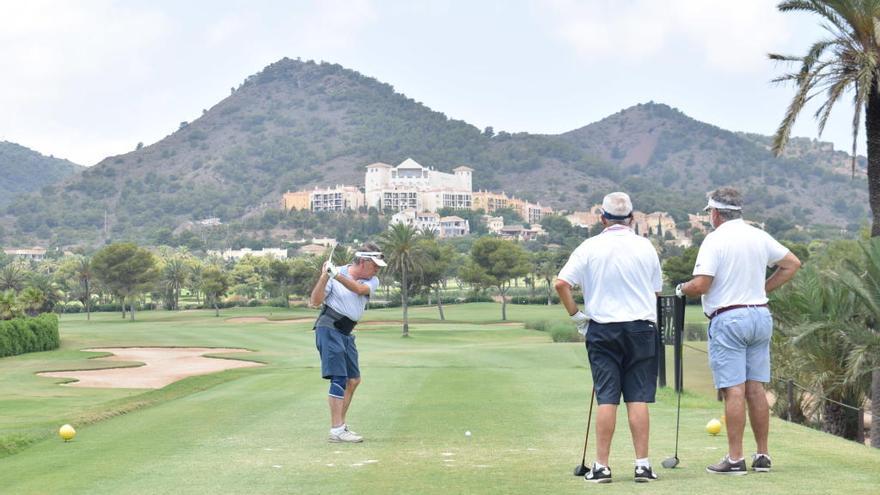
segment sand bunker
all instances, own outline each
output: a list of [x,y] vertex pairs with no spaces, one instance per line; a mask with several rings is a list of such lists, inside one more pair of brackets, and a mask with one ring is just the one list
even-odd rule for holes
[[238,352],[251,352],[245,349],[225,348],[102,348],[98,349],[83,349],[89,352],[109,352],[115,355],[96,359],[109,361],[142,362],[143,366],[89,370],[48,372],[37,373],[40,376],[75,379],[79,381],[64,384],[69,386],[103,388],[133,388],[156,389],[190,376],[209,374],[233,368],[263,366],[259,363],[228,358],[209,358],[202,355]]
[[265,323],[284,324],[291,323],[314,322],[317,317],[312,317],[278,320],[271,320],[265,317],[234,317],[223,320],[228,323]]

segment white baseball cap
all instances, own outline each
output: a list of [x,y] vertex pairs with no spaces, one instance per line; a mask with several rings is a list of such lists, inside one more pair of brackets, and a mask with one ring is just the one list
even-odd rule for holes
[[608,218],[616,220],[628,218],[632,214],[633,208],[629,195],[623,192],[612,192],[604,197],[602,205],[603,214]]

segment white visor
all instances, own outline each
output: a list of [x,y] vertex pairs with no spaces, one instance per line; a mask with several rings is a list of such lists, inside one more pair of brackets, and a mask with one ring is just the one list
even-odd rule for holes
[[364,259],[368,259],[374,262],[377,266],[382,267],[388,266],[384,260],[384,256],[382,252],[363,252],[359,251],[355,253],[355,257]]
[[714,200],[710,198],[707,205],[704,209],[705,212],[712,208],[720,210],[742,210],[742,206],[736,206],[723,203]]

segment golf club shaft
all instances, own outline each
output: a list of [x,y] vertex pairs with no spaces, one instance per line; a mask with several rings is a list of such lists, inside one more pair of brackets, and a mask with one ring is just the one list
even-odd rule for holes
[[587,428],[585,436],[585,441],[583,451],[582,461],[582,465],[585,465],[588,440],[591,426],[591,422],[593,406],[595,398],[595,386],[593,386],[591,393],[591,398],[588,415]]
[[[680,414],[681,396],[683,385],[683,355],[679,351],[676,366],[676,374],[677,403],[676,426],[675,458],[678,458],[678,449],[680,425]],[[677,307],[674,329],[675,333],[675,344],[677,348],[682,349],[682,335],[684,319],[684,312],[686,300],[682,295],[676,302],[680,307],[680,311]]]

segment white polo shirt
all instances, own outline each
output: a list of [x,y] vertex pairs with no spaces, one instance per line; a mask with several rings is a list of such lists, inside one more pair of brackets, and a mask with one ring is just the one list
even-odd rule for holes
[[693,275],[706,275],[715,277],[707,293],[702,296],[703,312],[709,316],[720,308],[735,305],[753,305],[766,304],[768,300],[765,290],[766,269],[784,258],[789,250],[764,231],[747,224],[741,218],[724,222],[717,229],[706,236],[698,252]]
[[[343,315],[355,321],[359,321],[365,311],[370,296],[360,295],[351,291],[340,282],[335,279],[330,279],[325,287],[325,303],[334,310]],[[374,276],[370,279],[357,279],[358,283],[370,286],[370,294],[375,293],[379,286],[379,279]],[[342,275],[352,278],[349,274],[350,264],[338,268]]]
[[585,304],[584,312],[593,322],[606,323],[645,320],[656,322],[656,293],[662,290],[662,275],[658,255],[650,241],[635,234],[631,228],[621,225],[612,225],[604,230],[601,234],[585,240],[573,253],[556,278],[583,289]]

